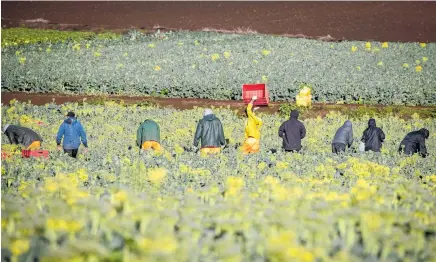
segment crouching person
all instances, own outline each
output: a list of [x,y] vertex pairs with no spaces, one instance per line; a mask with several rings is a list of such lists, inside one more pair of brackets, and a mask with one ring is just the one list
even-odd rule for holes
[[157,152],[160,152],[162,149],[160,142],[160,128],[158,124],[154,121],[149,119],[147,119],[140,125],[137,131],[137,145],[139,148],[143,150],[147,150],[152,149]]
[[415,153],[419,154],[424,158],[428,155],[425,143],[425,139],[428,139],[429,135],[429,130],[422,128],[422,129],[408,133],[405,138],[404,138],[400,144],[399,151],[400,153],[404,153],[407,155],[411,155]]
[[352,125],[351,121],[347,120],[337,131],[332,142],[332,152],[338,154],[340,153],[338,152],[345,152],[346,146],[351,147],[351,146],[353,142],[353,132]]
[[216,154],[221,152],[221,146],[225,146],[225,140],[223,128],[221,121],[214,115],[211,109],[206,109],[203,114],[203,118],[198,122],[195,134],[193,146],[198,147],[199,142],[201,139],[201,147],[200,151],[202,155]]
[[261,119],[255,115],[253,111],[255,111],[259,108],[253,108],[253,103],[257,100],[257,96],[253,96],[245,111],[247,119],[245,126],[245,139],[241,149],[244,154],[255,153],[259,152],[260,146],[260,129],[263,123]]
[[9,125],[8,123],[3,129],[3,131],[8,138],[11,145],[12,144],[19,144],[23,145],[26,149],[27,150],[36,150],[40,149],[41,145],[41,143],[43,140],[39,134],[38,134],[34,131],[28,128],[14,125]]
[[[81,123],[78,121],[73,112],[68,112],[64,121],[61,125],[59,129],[57,134],[56,141],[58,146],[58,150],[62,150],[70,156],[76,158],[81,141],[85,147],[85,154],[88,149],[86,133]],[[61,148],[61,143],[63,137],[63,144]]]
[[285,152],[298,152],[302,149],[301,141],[306,135],[306,130],[304,124],[298,120],[299,115],[299,111],[293,109],[290,114],[290,119],[282,123],[279,129],[278,135],[283,139],[282,145]]

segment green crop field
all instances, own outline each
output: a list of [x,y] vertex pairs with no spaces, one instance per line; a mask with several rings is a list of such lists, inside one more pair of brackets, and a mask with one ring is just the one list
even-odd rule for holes
[[118,37],[109,33],[98,35],[87,33],[44,32],[40,34],[24,29],[2,30],[2,79],[2,91],[12,91],[101,94],[160,95],[171,97],[187,97],[217,99],[240,99],[242,83],[267,82],[272,101],[293,101],[300,88],[305,85],[312,87],[314,102],[361,103],[403,105],[434,105],[436,100],[436,71],[435,67],[436,47],[435,43],[392,43],[345,41],[336,43],[304,39],[296,39],[276,36],[224,34],[208,32],[174,32],[147,34],[136,31]]
[[[213,109],[224,125],[225,137],[230,140],[230,146],[217,156],[204,157],[190,151],[197,120],[202,117],[202,109],[179,111],[166,108],[129,106],[109,102],[104,105],[73,104],[37,106],[17,102],[2,107],[2,124],[15,123],[30,127],[42,135],[44,148],[50,150],[50,159],[23,159],[15,147],[6,144],[6,137],[2,135],[2,151],[13,155],[2,161],[2,256],[11,256],[13,261],[34,261],[35,256],[45,261],[408,261],[434,261],[436,257],[436,169],[436,124],[433,118],[404,120],[392,115],[375,118],[387,136],[381,153],[354,153],[350,150],[343,155],[331,155],[331,141],[335,131],[347,118],[334,112],[324,117],[303,120],[307,130],[301,154],[286,154],[280,150],[281,142],[277,134],[278,127],[285,118],[275,115],[260,115],[263,121],[260,153],[244,156],[234,147],[243,140],[244,120],[227,108]],[[74,110],[87,131],[90,150],[75,160],[56,151],[55,134],[66,112]],[[146,118],[155,119],[161,126],[163,153],[140,153],[134,145],[137,126]],[[423,127],[431,130],[427,144],[430,156],[426,158],[397,155],[398,144],[406,133]],[[360,138],[369,117],[352,119],[356,139]],[[270,153],[271,148],[280,149],[274,154]]]

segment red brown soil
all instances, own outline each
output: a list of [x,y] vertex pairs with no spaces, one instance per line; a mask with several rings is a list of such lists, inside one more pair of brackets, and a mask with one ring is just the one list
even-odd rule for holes
[[[10,104],[8,103],[14,99],[21,102],[30,102],[35,105],[44,105],[48,103],[62,104],[68,102],[81,102],[85,101],[89,103],[105,101],[114,101],[118,102],[122,100],[126,104],[139,104],[147,102],[162,107],[170,107],[181,110],[192,109],[195,107],[209,108],[213,107],[217,108],[221,107],[236,110],[242,114],[245,109],[245,105],[242,101],[230,100],[214,100],[190,98],[172,98],[128,96],[114,96],[116,95],[104,96],[78,95],[62,94],[11,92],[1,92],[1,101],[2,105]],[[347,111],[358,110],[363,107],[375,109],[382,109],[386,106],[379,105],[363,106],[365,105],[350,104],[340,105],[321,103],[313,104],[311,109],[304,113],[304,118],[310,118],[319,116],[324,117],[331,111]],[[410,109],[410,113],[405,115],[400,116],[407,119],[414,113],[423,113],[422,117],[433,117],[436,113],[436,107],[432,106],[404,106],[404,108]],[[290,102],[273,102],[266,106],[259,107],[259,112],[270,114],[278,113],[281,105],[286,104]]]
[[[410,42],[414,41],[427,42],[436,42],[436,2],[333,2],[329,1],[321,2],[182,2],[88,2],[74,1],[66,2],[62,1],[40,2],[16,2],[2,1],[2,27],[14,27],[22,25],[33,27],[79,30],[116,29],[121,30],[133,28],[151,30],[157,25],[164,29],[179,30],[201,30],[205,28],[210,28],[223,30],[250,29],[262,33],[317,38],[323,37],[327,40],[368,40]],[[45,18],[49,23],[42,23],[24,22],[28,19]]]

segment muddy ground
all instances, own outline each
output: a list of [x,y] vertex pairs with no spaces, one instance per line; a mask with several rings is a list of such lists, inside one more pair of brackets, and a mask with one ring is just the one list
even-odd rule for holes
[[[76,102],[80,103],[85,102],[89,104],[103,104],[109,101],[114,101],[118,103],[122,101],[126,104],[150,105],[162,107],[169,107],[181,110],[192,109],[195,107],[210,108],[217,108],[221,107],[236,110],[238,114],[243,115],[246,106],[243,101],[229,100],[214,100],[190,98],[139,97],[137,96],[103,96],[81,95],[59,94],[46,94],[15,92],[1,92],[1,101],[2,105],[8,104],[11,100],[15,99],[22,102],[30,102],[36,105],[44,105],[48,103],[62,104],[68,102]],[[287,112],[292,108],[299,109],[303,118],[309,118],[324,117],[330,112],[337,111],[352,117],[358,117],[367,113],[371,115],[384,115],[392,113],[404,119],[410,119],[415,112],[423,118],[429,117],[436,118],[436,106],[392,106],[370,105],[347,104],[343,105],[320,103],[313,104],[311,108],[296,108],[295,103],[285,102],[273,102],[266,106],[260,106],[258,112],[270,114]],[[282,107],[287,105],[287,108]]]
[[319,2],[262,2],[258,1],[228,2],[187,2],[183,1],[167,2],[138,2],[110,1],[106,2],[58,1],[43,2],[2,1],[2,27],[14,27],[23,25],[30,27],[81,30],[94,30],[108,29],[121,31],[133,28],[151,30],[158,28],[177,30],[201,30],[205,28],[225,30],[249,29],[260,33],[286,35],[297,37],[320,38],[327,40],[364,40],[414,42],[436,42],[436,2],[410,2],[363,2],[351,1],[335,2],[331,1]]

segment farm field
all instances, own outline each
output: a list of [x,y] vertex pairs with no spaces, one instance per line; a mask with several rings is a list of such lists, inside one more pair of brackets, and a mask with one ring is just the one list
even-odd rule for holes
[[[256,261],[260,262],[309,261],[436,261],[436,88],[436,43],[356,41],[331,42],[256,34],[225,34],[213,32],[158,32],[147,34],[140,30],[132,30],[123,35],[106,32],[70,32],[17,28],[2,30],[2,97],[1,126],[15,124],[31,128],[43,137],[42,148],[50,151],[50,158],[22,158],[20,147],[8,144],[7,136],[2,135],[1,187],[2,261]],[[273,104],[256,112],[263,121],[259,154],[243,155],[238,148],[244,139],[245,118],[241,116],[241,84],[267,82]],[[195,129],[205,107],[211,108],[223,124],[225,136],[229,142],[220,155],[205,157],[192,146]],[[68,111],[74,111],[87,132],[89,151],[85,154],[81,146],[77,160],[57,151],[55,139],[59,127]],[[277,129],[293,109],[298,109],[307,132],[301,153],[284,153]],[[136,132],[140,123],[149,118],[160,124],[163,152],[140,152],[136,144]],[[429,155],[425,158],[399,155],[397,150],[406,133],[426,127],[431,134],[426,143]],[[387,136],[380,153],[358,152],[359,141],[370,117],[374,117]],[[343,155],[331,154],[331,143],[335,132],[348,118],[353,122],[354,144]],[[314,105],[308,108],[295,107],[295,97],[302,87],[311,87]]]
[[110,34],[105,37],[76,37],[76,41],[65,41],[63,35],[58,37],[38,39],[39,44],[31,44],[35,34],[17,32],[2,30],[5,37],[2,46],[2,91],[21,91],[43,93],[105,94],[142,95],[187,98],[200,98],[230,100],[240,100],[242,83],[267,83],[272,101],[294,101],[295,96],[302,87],[307,86],[312,88],[314,102],[403,105],[434,105],[436,100],[436,71],[435,67],[436,47],[435,43],[403,43],[346,41],[336,43],[305,39],[296,39],[276,36],[224,34],[209,32],[171,32],[147,34],[135,30],[115,39]]
[[[391,115],[376,119],[378,124],[388,136],[381,154],[348,152],[339,156],[330,154],[333,132],[347,119],[339,114],[330,114],[324,118],[306,119],[307,138],[303,140],[303,150],[301,154],[270,153],[271,148],[279,149],[281,144],[277,134],[278,127],[285,118],[274,115],[260,115],[265,124],[262,128],[261,149],[259,154],[243,156],[235,148],[236,143],[243,141],[244,119],[236,116],[232,110],[215,108],[214,112],[223,123],[226,138],[230,139],[230,146],[219,156],[204,157],[190,151],[196,122],[202,115],[202,108],[181,111],[166,108],[146,107],[109,103],[100,106],[71,104],[38,106],[16,102],[2,108],[2,123],[19,123],[32,128],[44,137],[43,146],[51,151],[50,160],[22,159],[18,154],[2,161],[2,255],[13,254],[19,260],[34,256],[41,256],[54,261],[303,261],[429,261],[435,258],[436,176],[434,167],[436,125],[433,118],[403,120]],[[77,161],[55,151],[54,135],[66,112],[71,110],[76,112],[88,133],[90,149],[86,155],[80,154]],[[153,118],[160,124],[164,150],[161,154],[148,153],[140,155],[134,144],[137,126],[145,118]],[[428,140],[429,158],[404,157],[397,154],[398,145],[405,133],[423,127],[429,128],[431,136]],[[367,119],[353,119],[354,132],[356,139],[362,135]],[[2,136],[2,150],[14,151]]]

